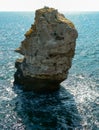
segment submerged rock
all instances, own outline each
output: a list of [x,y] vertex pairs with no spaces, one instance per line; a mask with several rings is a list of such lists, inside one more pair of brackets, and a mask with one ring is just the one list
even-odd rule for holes
[[65,18],[63,14],[57,13],[59,12],[55,9],[46,7],[36,11],[35,16],[35,21],[34,23],[29,30],[29,31],[26,32],[24,41],[21,42],[21,46],[15,50],[17,52],[25,56],[23,57],[25,58],[16,60],[15,66],[17,70],[14,76],[15,78],[14,84],[20,84],[22,85],[24,89],[28,90],[43,91],[51,91],[55,90],[59,88],[59,84],[65,79],[66,79],[68,74],[68,70],[70,69],[72,63],[72,59],[74,55],[75,51],[76,37],[77,39],[78,34],[72,22]]

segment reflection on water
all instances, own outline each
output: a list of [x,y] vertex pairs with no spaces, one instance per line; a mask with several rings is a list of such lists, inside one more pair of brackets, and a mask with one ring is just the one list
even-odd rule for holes
[[69,76],[67,80],[62,83],[62,86],[59,91],[55,92],[51,94],[47,94],[42,95],[36,94],[32,92],[24,92],[17,87],[19,86],[15,86],[13,87],[10,83],[3,80],[0,82],[4,85],[0,85],[0,130],[98,130],[99,128],[99,95],[98,91],[99,89],[97,84],[90,79],[89,79],[83,75],[72,75],[74,76]]
[[[72,129],[76,128],[77,129],[81,129],[81,125],[80,124],[81,118],[78,112],[74,99],[73,95],[68,92],[65,88],[61,87],[60,90],[51,94],[45,94],[43,95],[35,94],[32,92],[25,92],[23,93],[20,89],[20,92],[16,86],[15,92],[17,93],[17,97],[13,99],[16,104],[15,111],[21,120],[23,126],[21,126],[21,129],[25,127],[25,129],[30,130],[34,130],[32,129],[39,130],[49,130],[54,129],[61,130]],[[18,126],[14,126],[14,128],[16,127]]]

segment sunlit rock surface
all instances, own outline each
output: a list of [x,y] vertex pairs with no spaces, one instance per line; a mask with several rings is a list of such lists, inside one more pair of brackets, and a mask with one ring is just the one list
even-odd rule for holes
[[37,10],[35,14],[35,21],[33,25],[31,25],[31,28],[26,32],[24,41],[21,42],[21,46],[15,50],[17,52],[25,56],[24,57],[23,59],[17,59],[15,65],[17,69],[15,76],[14,74],[15,79],[14,83],[22,85],[24,89],[28,90],[41,91],[53,91],[59,88],[59,84],[65,79],[66,79],[68,74],[68,70],[70,69],[72,63],[72,59],[74,55],[75,51],[76,37],[77,39],[78,34],[72,22],[65,18],[64,15],[59,13],[56,9],[52,8],[44,7],[44,8]]

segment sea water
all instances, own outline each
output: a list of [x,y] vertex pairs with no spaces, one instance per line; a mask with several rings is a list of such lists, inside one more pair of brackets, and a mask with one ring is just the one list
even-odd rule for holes
[[51,94],[43,95],[36,94],[32,92],[24,92],[17,87],[19,86],[13,86],[13,79],[14,81],[13,75],[16,70],[14,66],[15,60],[21,56],[13,51],[20,46],[21,41],[24,39],[24,34],[31,26],[34,20],[34,12],[0,12],[0,130],[98,130],[99,128],[99,12],[83,12],[69,13],[65,13],[65,16],[73,22],[78,31],[78,37],[76,47],[75,55],[72,64],[72,66],[69,72],[68,79],[61,83],[62,88],[61,86],[60,90]]

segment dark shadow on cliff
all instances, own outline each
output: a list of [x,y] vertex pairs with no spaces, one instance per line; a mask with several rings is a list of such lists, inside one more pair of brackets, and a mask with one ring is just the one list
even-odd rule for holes
[[77,130],[81,130],[82,128],[80,124],[81,118],[78,112],[74,99],[73,95],[68,92],[65,88],[61,87],[60,90],[57,91],[50,94],[36,94],[32,92],[24,92],[17,87],[19,86],[14,86],[14,90],[16,94],[17,92],[17,97],[13,99],[16,105],[15,110],[15,111],[19,117],[22,121],[23,126],[24,124],[25,130],[73,130],[76,128]]

